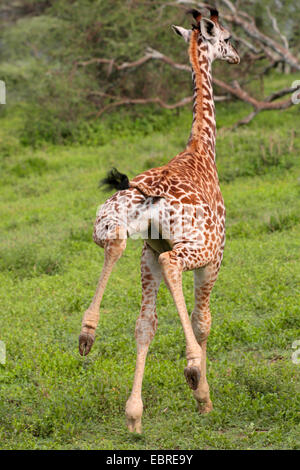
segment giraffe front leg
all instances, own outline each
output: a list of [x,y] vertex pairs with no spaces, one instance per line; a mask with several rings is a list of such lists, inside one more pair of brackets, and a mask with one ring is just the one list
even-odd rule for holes
[[157,318],[155,305],[157,294],[162,277],[161,270],[158,261],[158,255],[145,243],[142,255],[141,266],[142,288],[142,302],[140,314],[137,320],[136,325],[135,333],[137,345],[137,353],[136,366],[133,386],[131,394],[127,402],[125,411],[128,431],[142,433],[142,421],[143,405],[141,393],[142,389],[142,383],[147,353],[151,342],[155,334],[157,326]]
[[84,356],[88,355],[94,342],[96,329],[99,321],[99,311],[102,298],[109,278],[114,265],[121,256],[126,246],[126,239],[120,239],[110,240],[104,243],[105,255],[105,261],[95,294],[89,307],[84,314],[82,324],[81,332],[79,338],[79,351],[80,355]]

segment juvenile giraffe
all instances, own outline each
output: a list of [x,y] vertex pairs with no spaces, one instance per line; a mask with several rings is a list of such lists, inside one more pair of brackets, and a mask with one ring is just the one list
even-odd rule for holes
[[[215,160],[215,149],[216,129],[211,66],[214,59],[221,59],[233,64],[241,62],[238,54],[230,42],[230,33],[220,25],[216,9],[210,8],[211,18],[202,18],[201,13],[195,10],[190,11],[197,22],[190,31],[178,26],[173,26],[174,31],[188,43],[194,86],[194,102],[192,130],[185,150],[165,165],[142,173],[129,182],[125,176],[113,171],[107,181],[120,190],[105,202],[98,213],[94,228],[94,241],[105,249],[105,261],[96,292],[90,306],[84,314],[79,342],[80,355],[87,355],[92,347],[99,318],[99,309],[106,285],[113,267],[124,251],[127,237],[139,234],[145,239],[141,262],[142,298],[141,311],[136,323],[137,357],[133,388],[126,405],[127,425],[130,431],[141,432],[141,422],[143,407],[141,394],[143,375],[148,348],[157,328],[156,299],[160,283],[163,278],[172,295],[185,333],[187,366],[184,371],[186,379],[193,392],[201,413],[208,413],[212,408],[206,376],[206,346],[211,324],[209,301],[211,291],[217,278],[222,259],[225,241],[225,208],[220,189]],[[182,289],[182,271],[194,270],[195,306],[190,319],[187,310]],[[117,181],[121,175],[123,181]]]

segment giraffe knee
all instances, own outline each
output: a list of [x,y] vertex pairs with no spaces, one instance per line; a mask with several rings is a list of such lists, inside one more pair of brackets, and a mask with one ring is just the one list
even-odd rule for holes
[[206,314],[200,313],[198,313],[194,311],[192,314],[191,319],[192,327],[196,338],[199,343],[203,342],[204,341],[208,338],[210,332],[211,324],[210,313]]
[[125,249],[127,236],[127,230],[123,224],[122,220],[118,220],[118,215],[117,210],[111,202],[108,202],[103,205],[98,214],[94,225],[93,238],[94,242],[103,248],[113,249],[115,251],[119,248],[123,250]]
[[116,238],[111,240],[111,239],[105,241],[104,244],[105,252],[110,256],[114,258],[117,260],[121,257],[126,247],[126,238],[121,238],[119,237],[119,233],[118,231]]

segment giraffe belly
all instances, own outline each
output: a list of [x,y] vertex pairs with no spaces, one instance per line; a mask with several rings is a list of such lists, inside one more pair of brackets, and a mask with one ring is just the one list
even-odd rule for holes
[[150,239],[146,239],[146,243],[156,252],[161,254],[162,253],[172,250],[172,246],[171,245],[167,240],[157,239],[154,240]]
[[138,222],[138,227],[132,233],[128,233],[129,237],[135,239],[144,239],[149,246],[155,251],[160,254],[168,251],[172,250],[173,244],[171,240],[162,237],[162,228],[160,223],[153,217],[153,213],[146,212],[142,218],[142,222],[140,219]]

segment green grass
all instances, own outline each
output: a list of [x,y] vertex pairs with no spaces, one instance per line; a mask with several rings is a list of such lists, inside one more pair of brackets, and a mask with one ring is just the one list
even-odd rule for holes
[[[211,300],[213,324],[208,344],[208,375],[214,408],[211,414],[204,416],[197,414],[192,394],[185,383],[183,372],[186,363],[184,335],[170,295],[162,284],[158,300],[159,327],[148,356],[143,387],[144,412],[142,436],[130,435],[125,426],[124,407],[132,385],[135,361],[134,329],[141,298],[139,271],[140,242],[129,241],[126,251],[114,270],[102,302],[101,317],[93,350],[87,358],[81,358],[76,350],[82,315],[92,298],[103,261],[103,251],[93,243],[91,237],[97,207],[109,195],[96,189],[99,180],[113,164],[131,177],[152,166],[165,162],[184,147],[191,118],[189,110],[173,117],[168,128],[141,136],[112,136],[104,146],[42,146],[36,150],[19,146],[13,130],[17,117],[2,117],[0,173],[0,339],[7,344],[7,363],[0,366],[0,448],[8,449],[297,449],[300,441],[299,365],[292,363],[292,343],[300,338],[299,299],[300,162],[299,106],[286,112],[262,114],[246,128],[234,132],[222,131],[218,137],[218,167],[227,210],[227,242],[223,264]],[[248,111],[238,103],[218,105],[218,127],[228,126]],[[184,275],[184,288],[189,312],[193,307],[193,273]]]

